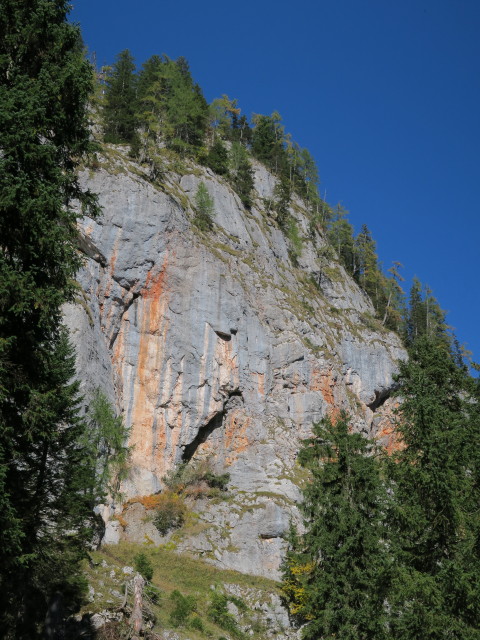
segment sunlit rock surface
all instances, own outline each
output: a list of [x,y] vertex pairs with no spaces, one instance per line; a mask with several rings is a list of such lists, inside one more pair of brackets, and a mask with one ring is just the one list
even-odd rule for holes
[[[307,437],[313,423],[332,411],[349,410],[356,429],[391,442],[391,410],[389,396],[397,359],[406,357],[396,336],[382,329],[369,300],[338,263],[326,258],[324,238],[311,228],[300,200],[291,207],[305,241],[296,266],[292,265],[290,245],[269,211],[275,180],[261,165],[255,165],[256,199],[251,211],[246,211],[229,185],[206,169],[194,166],[185,176],[167,173],[162,185],[153,185],[142,175],[142,169],[119,157],[108,166],[82,176],[89,188],[98,193],[104,214],[96,222],[86,218],[82,225],[85,265],[78,277],[84,293],[78,303],[65,309],[77,351],[77,365],[87,399],[94,387],[101,386],[124,417],[131,431],[133,469],[125,487],[127,497],[147,495],[162,490],[162,476],[177,463],[209,457],[216,472],[230,472],[229,504],[198,502],[197,510],[208,527],[182,540],[178,548],[193,550],[221,566],[277,578],[289,519],[298,519],[299,479],[303,473],[295,462],[301,439]],[[203,235],[194,225],[194,196],[201,180],[214,200],[214,231]],[[106,530],[109,541],[124,535],[115,520]],[[128,523],[137,541],[141,533],[133,523]]]

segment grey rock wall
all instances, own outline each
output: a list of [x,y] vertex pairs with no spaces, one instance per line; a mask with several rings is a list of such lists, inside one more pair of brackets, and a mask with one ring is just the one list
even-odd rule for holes
[[[153,186],[142,175],[142,169],[119,157],[107,167],[82,177],[99,196],[104,215],[96,221],[85,219],[82,224],[85,264],[79,276],[84,297],[65,311],[76,347],[79,373],[87,398],[94,387],[101,386],[123,415],[131,431],[133,469],[124,489],[128,498],[160,492],[164,474],[179,462],[208,457],[217,472],[230,472],[230,504],[197,504],[207,529],[182,541],[179,548],[193,550],[221,566],[277,578],[284,543],[283,536],[291,517],[298,518],[298,468],[295,461],[301,439],[307,436],[313,423],[332,411],[344,408],[352,413],[356,428],[370,434],[381,421],[382,404],[391,387],[397,359],[405,356],[397,337],[385,331],[372,331],[364,319],[375,314],[369,300],[339,265],[321,256],[325,241],[318,232],[307,238],[308,224],[300,201],[292,210],[305,237],[298,268],[291,264],[288,242],[264,204],[272,195],[276,180],[260,164],[255,166],[256,201],[248,212],[227,183],[204,168],[193,166],[187,175],[168,174],[163,186]],[[214,201],[215,231],[204,235],[193,225],[195,192],[202,180]],[[114,541],[125,534],[114,520],[107,528],[107,540]]]

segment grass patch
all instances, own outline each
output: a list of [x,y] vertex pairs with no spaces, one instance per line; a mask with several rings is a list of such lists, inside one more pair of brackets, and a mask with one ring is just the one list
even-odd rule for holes
[[[122,598],[110,594],[112,590],[123,595],[125,582],[131,579],[131,574],[123,574],[123,566],[140,566],[152,577],[149,586],[156,598],[150,598],[149,607],[156,621],[154,631],[175,628],[180,639],[203,640],[207,637],[218,638],[227,635],[231,638],[243,638],[241,626],[248,625],[253,628],[256,615],[244,600],[225,591],[230,585],[260,592],[259,600],[268,602],[272,593],[280,593],[278,584],[271,580],[220,569],[184,554],[179,555],[170,550],[131,543],[120,543],[91,553],[91,563],[85,565],[85,572],[96,593],[94,602],[85,606],[82,611],[97,612],[107,608],[113,609],[119,606]],[[226,602],[232,602],[239,609],[240,623],[226,611]],[[260,626],[251,637],[255,640],[261,640],[265,637]]]

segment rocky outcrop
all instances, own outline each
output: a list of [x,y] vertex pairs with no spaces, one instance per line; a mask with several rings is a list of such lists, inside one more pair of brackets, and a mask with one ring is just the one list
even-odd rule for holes
[[[334,409],[346,408],[352,415],[356,429],[372,434],[378,424],[389,431],[381,419],[391,387],[396,360],[405,356],[397,337],[381,328],[368,298],[329,255],[323,236],[310,226],[301,201],[291,205],[303,238],[303,249],[293,265],[290,244],[269,210],[276,180],[260,165],[255,166],[256,199],[251,211],[246,211],[229,185],[206,169],[193,165],[181,175],[167,171],[162,184],[151,184],[140,168],[118,154],[108,165],[82,177],[98,195],[104,212],[98,220],[85,219],[81,226],[85,264],[78,278],[84,293],[78,304],[67,307],[66,315],[77,349],[77,364],[87,398],[93,386],[102,386],[131,428],[133,469],[124,489],[128,497],[161,491],[163,475],[176,464],[208,456],[216,472],[230,472],[230,504],[202,504],[201,517],[210,527],[180,543],[180,547],[194,550],[221,566],[276,577],[284,544],[283,536],[300,496],[298,484],[301,473],[295,462],[300,440],[308,435],[312,424]],[[202,233],[194,226],[194,196],[200,182],[204,182],[214,202],[214,232]],[[121,535],[116,520],[109,538]]]

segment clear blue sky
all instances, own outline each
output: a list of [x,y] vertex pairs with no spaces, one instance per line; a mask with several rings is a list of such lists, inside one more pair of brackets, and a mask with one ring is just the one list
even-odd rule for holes
[[130,48],[139,66],[151,55],[165,53],[173,58],[185,56],[208,101],[225,93],[238,100],[244,114],[280,112],[286,128],[300,145],[308,148],[319,165],[322,192],[331,204],[342,202],[357,230],[365,222],[372,231],[386,269],[394,259],[403,263],[407,287],[414,274],[431,287],[461,342],[466,344],[480,361],[478,262],[480,233],[480,0],[298,0],[294,2],[194,0],[173,1],[77,0],[71,17],[82,25],[83,37],[90,51],[95,51],[98,64],[111,64],[120,50]]

